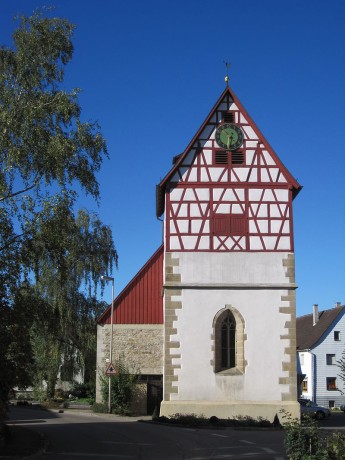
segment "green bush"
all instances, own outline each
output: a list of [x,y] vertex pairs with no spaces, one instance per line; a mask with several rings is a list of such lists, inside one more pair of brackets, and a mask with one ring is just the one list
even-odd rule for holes
[[300,421],[297,419],[292,419],[290,415],[286,411],[281,411],[285,420],[284,431],[285,429],[285,448],[290,460],[345,460],[345,434],[336,432],[329,434],[319,431],[318,422],[311,417],[307,416],[302,416]]
[[77,398],[82,398],[95,399],[95,386],[94,384],[89,382],[87,383],[76,383],[75,381],[72,388],[69,393],[73,396]]
[[189,414],[183,414],[177,413],[168,417],[162,416],[155,419],[156,420],[163,423],[177,424],[180,425],[196,427],[208,426],[229,427],[245,427],[249,426],[262,427],[273,427],[274,425],[266,419],[259,417],[258,419],[254,419],[248,416],[238,416],[232,419],[218,419],[218,417],[214,416],[207,418],[203,415]]
[[345,433],[334,432],[326,438],[326,446],[328,457],[329,459],[334,460],[345,460]]
[[96,413],[108,413],[108,405],[104,403],[95,403],[91,405],[91,410]]
[[[127,415],[131,415],[130,404],[133,397],[136,384],[139,379],[139,374],[131,374],[129,369],[123,359],[117,359],[114,363],[117,373],[110,377],[111,381],[111,412],[116,414]],[[108,402],[109,388],[109,378],[100,374],[101,389],[103,401]]]

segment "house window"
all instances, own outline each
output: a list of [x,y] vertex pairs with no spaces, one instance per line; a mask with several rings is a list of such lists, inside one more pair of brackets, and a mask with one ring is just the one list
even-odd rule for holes
[[244,342],[245,338],[244,329],[244,321],[240,313],[234,308],[230,306],[227,306],[218,312],[213,321],[213,328],[214,332],[213,337],[214,341],[213,343],[214,359],[213,364],[215,373],[221,373],[225,375],[241,374],[244,373],[245,362],[244,359]]
[[330,409],[335,407],[335,401],[333,400],[329,400],[329,407]]
[[308,382],[305,378],[305,380],[303,380],[302,385],[302,392],[308,392]]
[[333,391],[337,389],[336,384],[336,377],[327,377],[326,380],[327,390],[329,391]]
[[233,215],[225,214],[215,214],[212,221],[212,231],[213,235],[220,236],[229,236],[227,235],[244,236],[247,232],[247,221],[244,214],[231,214]]
[[336,363],[336,359],[335,354],[327,354],[326,357],[326,361],[327,365],[335,365]]
[[334,341],[340,341],[340,331],[334,331]]

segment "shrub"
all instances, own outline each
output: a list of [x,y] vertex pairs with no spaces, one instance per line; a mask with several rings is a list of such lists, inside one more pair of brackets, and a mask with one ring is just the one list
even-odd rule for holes
[[79,383],[75,382],[72,388],[69,393],[73,396],[78,398],[82,398],[95,399],[95,386],[94,384],[89,382],[87,383]]
[[189,414],[183,414],[177,413],[168,417],[162,416],[157,418],[156,420],[164,423],[177,424],[186,426],[199,427],[205,426],[230,427],[244,427],[248,426],[265,427],[273,427],[273,424],[266,419],[259,417],[258,419],[254,419],[249,416],[238,416],[232,419],[218,419],[218,417],[214,416],[207,418],[203,415]]
[[214,416],[212,416],[209,418],[209,422],[211,425],[215,425],[219,424],[219,420],[218,417]]
[[95,403],[91,405],[91,410],[96,413],[108,413],[108,405],[104,403]]
[[54,400],[64,400],[66,396],[64,391],[60,388],[57,388],[54,393]]
[[302,416],[301,421],[297,419],[292,419],[290,415],[284,411],[281,411],[287,422],[283,427],[286,433],[285,442],[286,452],[291,460],[345,460],[345,434],[340,433],[322,434],[318,427],[318,422],[308,416]]
[[326,438],[326,446],[328,457],[329,459],[334,460],[345,460],[345,434],[337,432],[334,432]]
[[170,423],[183,424],[181,425],[192,426],[197,426],[204,425],[208,424],[208,419],[203,415],[197,415],[193,413],[189,414],[183,414],[178,413],[171,415],[169,419]]
[[[131,374],[129,368],[122,359],[119,359],[113,363],[117,371],[116,375],[111,376],[111,412],[114,413],[124,415],[130,415],[130,403],[133,397],[136,384],[139,379],[139,374]],[[101,388],[103,401],[108,402],[109,388],[109,378],[100,374]]]

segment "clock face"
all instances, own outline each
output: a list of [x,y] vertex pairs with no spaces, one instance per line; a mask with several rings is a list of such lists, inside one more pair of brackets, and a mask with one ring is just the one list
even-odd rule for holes
[[224,123],[217,128],[215,136],[216,141],[219,146],[224,149],[230,150],[234,150],[238,148],[243,144],[244,138],[243,131],[236,125],[228,123]]

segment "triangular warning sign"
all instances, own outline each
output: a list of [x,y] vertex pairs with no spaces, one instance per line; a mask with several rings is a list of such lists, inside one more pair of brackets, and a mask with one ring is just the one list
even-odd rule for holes
[[113,364],[111,363],[110,362],[105,372],[106,375],[108,376],[112,376],[117,374],[117,370]]

